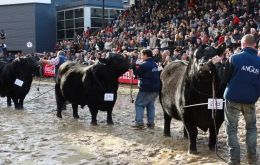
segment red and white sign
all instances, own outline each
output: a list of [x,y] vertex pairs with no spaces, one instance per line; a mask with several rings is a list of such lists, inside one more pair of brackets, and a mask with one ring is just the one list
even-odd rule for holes
[[[118,80],[120,84],[121,83],[131,84],[131,83],[136,85],[137,83],[138,85],[138,80],[134,78],[134,76],[132,70],[129,70],[120,77],[119,78]],[[48,77],[55,77],[55,67],[56,66],[52,65],[45,64],[43,67],[43,76]]]
[[119,77],[118,81],[121,83],[125,83],[129,84],[133,83],[131,84],[138,84],[138,80],[133,78],[135,77],[134,76],[132,70],[130,70],[125,73],[120,77]]
[[43,75],[46,77],[55,77],[55,65],[51,65],[45,64],[43,67]]

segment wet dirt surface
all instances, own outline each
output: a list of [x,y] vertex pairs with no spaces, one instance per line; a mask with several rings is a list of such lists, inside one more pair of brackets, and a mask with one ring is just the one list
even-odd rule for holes
[[[24,104],[25,110],[14,110],[13,106],[8,109],[4,98],[0,98],[0,165],[16,164],[23,165],[62,165],[69,164],[73,165],[98,164],[116,164],[120,165],[133,164],[147,165],[154,164],[159,164],[164,165],[168,164],[177,165],[188,164],[192,165],[209,164],[226,164],[213,152],[209,151],[207,146],[208,140],[208,134],[200,131],[197,139],[199,155],[187,155],[187,149],[188,141],[183,138],[183,127],[181,122],[173,120],[171,125],[172,137],[168,138],[163,136],[163,115],[161,107],[157,100],[156,107],[156,125],[155,129],[135,130],[128,129],[134,120],[134,104],[130,103],[129,89],[120,88],[118,99],[114,108],[113,115],[114,125],[109,127],[106,123],[106,113],[99,111],[98,116],[98,126],[94,126],[90,125],[91,116],[87,107],[79,110],[80,119],[76,120],[73,118],[71,106],[67,104],[67,110],[63,112],[63,119],[56,118],[56,106],[53,87],[53,84],[42,84],[39,93],[36,89],[37,84],[33,84],[31,90],[25,100],[29,100],[50,89],[51,91],[40,97]],[[224,125],[221,126],[219,137],[219,155],[225,159],[227,159],[226,137],[224,129]],[[239,135],[241,142],[241,154],[242,164],[246,163],[245,154],[246,156],[244,122],[241,117]],[[260,126],[260,103],[258,102],[257,110],[258,126]],[[260,138],[258,130],[258,144]]]

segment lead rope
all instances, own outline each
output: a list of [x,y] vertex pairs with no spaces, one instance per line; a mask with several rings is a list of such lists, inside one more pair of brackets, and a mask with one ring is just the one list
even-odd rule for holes
[[39,76],[37,89],[38,93],[40,90],[40,85],[42,74],[42,66],[40,64],[39,71]]
[[212,116],[214,124],[215,133],[216,139],[215,149],[215,153],[217,156],[218,157],[223,161],[226,163],[228,162],[218,154],[218,136],[216,122],[215,116],[216,118],[216,112],[217,110],[215,105],[216,101],[215,86],[214,81],[215,83],[215,77],[213,73],[212,87],[212,91],[213,103]]
[[130,58],[131,67],[130,68],[132,72],[131,71],[130,80],[130,102],[133,103],[134,103],[133,94],[133,73],[134,75],[133,70],[133,66],[132,65],[133,61],[133,57]]

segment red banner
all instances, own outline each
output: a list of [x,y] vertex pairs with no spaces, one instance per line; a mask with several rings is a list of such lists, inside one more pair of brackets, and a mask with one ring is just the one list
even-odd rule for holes
[[135,77],[134,76],[132,70],[130,70],[125,73],[120,77],[119,77],[118,81],[121,83],[125,83],[129,84],[133,83],[131,84],[138,84],[138,80],[133,78]]
[[45,64],[43,67],[43,75],[46,77],[54,77],[55,75],[55,67],[56,66],[52,65]]
[[[138,85],[138,80],[134,78],[134,76],[132,70],[129,70],[120,77],[119,77],[118,81],[121,83],[131,84],[131,83],[136,85],[137,83]],[[46,77],[54,77],[55,75],[55,67],[56,66],[52,65],[45,64],[43,67],[43,75]]]

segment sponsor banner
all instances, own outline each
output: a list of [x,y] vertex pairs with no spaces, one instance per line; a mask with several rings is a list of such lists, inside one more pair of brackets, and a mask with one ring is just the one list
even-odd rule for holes
[[[129,70],[120,77],[119,77],[118,81],[121,83],[131,84],[131,83],[136,85],[137,83],[138,85],[138,80],[134,78],[134,76],[132,70]],[[48,77],[54,77],[55,75],[55,67],[56,66],[52,65],[45,64],[43,67],[43,76]]]
[[131,84],[138,84],[138,80],[134,78],[134,76],[132,70],[130,70],[125,73],[120,77],[119,77],[118,81],[121,83],[125,83],[129,84],[133,83]]
[[52,65],[45,64],[43,67],[43,75],[46,77],[55,77],[55,67],[56,66]]

